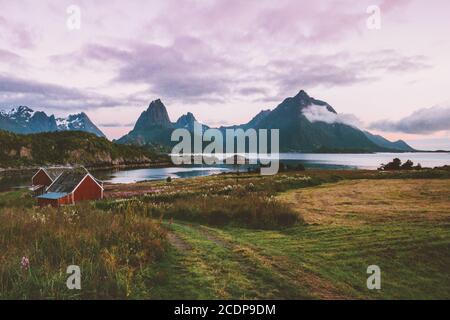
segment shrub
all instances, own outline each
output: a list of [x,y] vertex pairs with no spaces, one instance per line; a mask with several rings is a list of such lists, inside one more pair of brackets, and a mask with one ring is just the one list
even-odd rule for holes
[[273,198],[254,194],[247,194],[243,197],[223,195],[217,195],[203,198],[199,198],[187,200],[178,200],[164,210],[164,217],[219,226],[232,225],[236,226],[260,229],[277,229],[294,225],[302,222],[301,217],[287,205],[281,203]]
[[407,160],[406,162],[401,165],[400,169],[403,170],[411,170],[413,167],[413,162],[411,160]]

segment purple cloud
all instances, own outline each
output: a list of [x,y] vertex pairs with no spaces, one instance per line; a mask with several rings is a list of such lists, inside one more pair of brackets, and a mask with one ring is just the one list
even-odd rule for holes
[[67,88],[62,86],[34,81],[0,74],[0,100],[4,108],[13,105],[27,105],[33,107],[44,107],[52,109],[82,109],[118,106],[121,102],[116,100],[83,90],[72,88]]
[[0,39],[5,39],[10,42],[14,45],[20,48],[29,49],[34,47],[35,43],[35,39],[31,32],[25,26],[10,22],[4,17],[0,15]]
[[268,91],[266,88],[258,87],[246,87],[239,89],[238,93],[244,96],[258,95],[262,95],[264,96],[268,95]]
[[390,132],[400,132],[414,134],[427,134],[441,131],[450,130],[450,107],[433,106],[435,107],[420,109],[412,113],[412,114],[397,121],[387,120],[383,120],[375,122],[370,125],[370,128]]
[[22,59],[20,56],[10,51],[6,50],[0,49],[0,62],[4,62],[9,64],[12,63],[17,63],[21,61]]
[[113,82],[124,83],[145,84],[149,85],[149,93],[168,99],[177,99],[192,102],[198,101],[217,102],[222,101],[222,97],[229,92],[233,79],[224,74],[234,67],[232,63],[213,54],[208,46],[197,38],[184,37],[176,40],[172,46],[163,46],[151,44],[137,43],[130,44],[126,50],[110,46],[91,44],[84,47],[80,52],[67,55],[53,56],[52,60],[59,63],[66,61],[76,61],[80,64],[87,65],[92,61],[111,62],[118,64],[118,72]]
[[355,54],[351,55],[343,53],[328,55],[311,55],[301,56],[294,60],[277,60],[269,62],[265,69],[269,70],[269,75],[261,75],[264,76],[270,76],[278,85],[281,92],[290,92],[298,90],[300,88],[319,86],[329,87],[338,86],[344,86],[357,83],[374,81],[380,79],[373,74],[379,75],[396,73],[417,71],[429,67],[424,56],[404,56],[392,50],[382,50],[376,52]]

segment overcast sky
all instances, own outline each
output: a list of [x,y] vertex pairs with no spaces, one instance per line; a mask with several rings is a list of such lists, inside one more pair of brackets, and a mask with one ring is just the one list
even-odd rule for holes
[[[327,101],[345,118],[357,119],[359,126],[393,139],[402,138],[417,148],[450,148],[450,19],[450,0],[414,1],[372,1],[229,0],[93,1],[19,1],[0,0],[0,108],[7,109],[17,105],[25,105],[61,116],[84,110],[109,138],[117,138],[131,130],[136,119],[152,100],[159,98],[165,103],[172,121],[191,110],[198,120],[212,126],[244,123],[262,109],[273,108],[284,99],[303,89],[315,98]],[[381,16],[381,29],[371,29],[367,27],[369,5],[379,5]],[[67,11],[72,4],[80,8],[80,29],[73,29],[73,11]]]

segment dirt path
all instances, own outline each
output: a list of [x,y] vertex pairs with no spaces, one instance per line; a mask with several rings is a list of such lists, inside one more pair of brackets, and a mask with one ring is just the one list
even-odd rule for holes
[[167,238],[170,244],[179,251],[183,252],[189,250],[193,249],[192,248],[190,245],[179,237],[173,232],[169,231],[167,234]]
[[[277,282],[287,287],[291,287],[291,290],[299,289],[303,292],[309,292],[312,297],[323,299],[345,299],[349,298],[341,294],[337,288],[327,281],[297,265],[294,265],[285,259],[273,257],[269,257],[261,253],[258,247],[247,244],[239,243],[233,239],[230,235],[218,230],[200,225],[189,225],[182,223],[183,227],[195,230],[206,240],[211,242],[220,247],[225,248],[232,253],[233,261],[238,262],[240,270],[249,272],[253,269],[258,268],[268,270],[268,273],[273,275]],[[186,250],[190,246],[173,233],[169,233],[170,241],[172,245],[180,251]]]
[[260,253],[256,247],[249,245],[245,245],[233,243],[231,239],[226,240],[204,227],[200,226],[203,233],[209,238],[217,243],[225,245],[233,249],[234,251],[251,259],[262,265],[272,268],[278,275],[288,282],[294,283],[298,286],[307,286],[321,299],[349,299],[340,293],[332,284],[316,275],[301,268],[301,267],[290,264],[286,259],[281,259],[273,257],[269,257]]

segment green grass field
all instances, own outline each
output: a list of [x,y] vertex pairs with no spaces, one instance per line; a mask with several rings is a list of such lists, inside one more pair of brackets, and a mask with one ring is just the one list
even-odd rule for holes
[[[403,184],[403,189],[430,190],[435,194],[434,202],[424,202],[423,194],[413,195],[407,191],[391,195],[380,194],[382,200],[374,201],[375,195],[366,196],[365,205],[355,203],[352,210],[346,210],[345,218],[341,212],[332,213],[328,218],[307,217],[313,221],[304,225],[273,231],[226,227],[221,229],[175,222],[169,229],[192,250],[178,250],[177,259],[193,276],[201,278],[214,277],[214,286],[208,286],[214,293],[208,298],[271,298],[302,299],[306,298],[371,299],[450,299],[450,272],[448,268],[450,261],[450,180],[400,180],[387,182],[372,193],[390,189],[396,184]],[[347,203],[361,198],[357,192],[372,188],[374,180],[356,182],[343,182],[347,185],[333,184],[302,190],[307,193],[318,193],[326,207],[315,205],[316,210],[327,212],[338,201]],[[367,266],[377,264],[382,271],[382,290],[372,290],[366,288]],[[336,198],[336,193],[346,187],[353,191],[353,196]],[[281,194],[280,198],[292,201],[297,191]],[[196,261],[203,267],[197,270],[188,261]],[[390,202],[382,211],[380,202]],[[410,211],[418,211],[413,215],[406,214]],[[375,207],[376,218],[371,207]],[[318,216],[324,215],[316,212]]]
[[[32,208],[32,200],[23,191],[0,193],[0,245],[7,250],[0,251],[0,298],[98,298],[157,299],[450,299],[450,180],[446,173],[412,173],[384,175],[374,172],[310,172],[306,171],[267,177],[252,175],[207,177],[165,182],[154,182],[110,188],[108,193],[115,196],[105,201],[57,210]],[[64,288],[65,266],[68,262],[82,265],[82,291],[71,292]],[[366,285],[368,265],[378,265],[381,270],[381,290],[368,290]],[[20,267],[20,258],[25,254],[30,258],[31,272],[24,272]],[[126,194],[137,190],[142,195],[120,200],[120,192]],[[45,224],[35,221],[36,211],[53,222]],[[75,209],[75,223],[67,212]],[[273,215],[277,212],[283,212],[283,219]],[[257,221],[265,221],[263,228]]]

